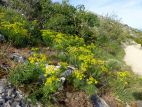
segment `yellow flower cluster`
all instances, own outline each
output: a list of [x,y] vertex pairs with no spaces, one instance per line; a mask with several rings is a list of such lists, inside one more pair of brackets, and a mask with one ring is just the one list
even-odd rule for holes
[[52,74],[52,75],[56,73],[57,72],[59,68],[57,68],[53,65],[47,65],[46,68],[45,74],[44,75],[46,76],[50,74]]
[[101,66],[102,73],[103,72],[107,72],[108,70],[105,66]]
[[47,86],[53,84],[53,82],[60,81],[59,78],[58,78],[54,76],[51,76],[47,78],[45,84]]
[[97,63],[99,65],[103,65],[105,62],[103,60],[99,60],[98,58]]
[[39,48],[33,48],[30,50],[35,51],[39,51]]
[[87,78],[87,83],[90,84],[97,84],[99,82],[91,76],[90,76],[88,80]]
[[84,72],[87,70],[88,66],[87,64],[83,63],[80,65],[80,70]]
[[121,81],[125,82],[127,85],[126,78],[127,77],[129,76],[129,73],[126,71],[122,72],[117,72],[117,75],[120,80]]
[[124,78],[128,76],[129,75],[127,71],[123,71],[125,72],[117,72],[117,75],[122,78]]
[[41,63],[46,61],[46,56],[44,54],[40,54],[34,53],[33,55],[28,58],[28,60],[29,60],[31,64],[35,64],[36,62]]
[[23,23],[17,22],[16,22],[12,24],[9,23],[9,24],[2,25],[3,28],[7,29],[12,32],[16,34],[20,34],[22,36],[27,36],[28,34],[28,32],[26,28],[25,30]]
[[77,70],[75,70],[74,73],[74,75],[77,79],[82,80],[84,76],[85,75],[81,72]]

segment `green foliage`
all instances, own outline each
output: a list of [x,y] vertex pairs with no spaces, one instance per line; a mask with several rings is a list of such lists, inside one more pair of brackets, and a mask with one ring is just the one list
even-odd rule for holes
[[13,85],[14,84],[17,85],[17,86],[21,84],[28,84],[32,82],[32,81],[36,81],[38,79],[39,75],[38,68],[35,68],[35,66],[31,64],[26,64],[24,65],[18,65],[15,69],[11,71],[9,75],[9,79]]
[[125,102],[129,102],[137,100],[141,100],[142,99],[141,97],[137,97],[141,95],[141,87],[142,83],[141,81],[141,77],[140,77],[136,75],[131,72],[125,71],[121,71],[123,72],[117,72],[114,74],[110,76],[109,82],[111,89],[111,91],[117,98],[118,99],[125,103]]
[[41,8],[40,4],[38,0],[9,0],[11,1],[7,1],[9,7],[14,8],[12,9],[16,10],[22,14],[24,14],[27,18],[27,19],[31,20],[39,18],[36,16],[39,16]]
[[64,33],[66,34],[79,35],[85,38],[86,38],[87,41],[91,40],[94,35],[94,26],[98,26],[99,24],[99,18],[94,14],[90,12],[86,12],[84,7],[82,5],[75,7],[69,4],[69,2],[55,3],[54,3],[50,0],[42,0],[38,1],[32,0],[12,0],[8,2],[10,7],[15,9],[21,13],[22,14],[23,14],[31,21],[36,20],[34,19],[38,20],[39,24],[39,28],[44,29],[50,29],[55,31]]
[[[35,44],[38,39],[40,39],[39,37],[40,33],[37,26],[38,26],[37,22],[38,21],[34,20],[31,22],[30,22],[23,16],[19,13],[18,13],[14,10],[13,10],[10,8],[6,8],[0,7],[0,33],[4,35],[9,42],[10,40],[13,44],[14,45],[18,47],[22,47],[27,45],[28,44],[33,44],[31,45]],[[39,44],[39,41],[38,42]]]
[[48,46],[54,47],[53,48],[62,51],[60,50],[65,50],[67,47],[72,46],[78,46],[76,47],[84,45],[85,43],[83,39],[84,38],[80,38],[77,36],[67,35],[60,33],[55,32],[47,30],[43,30],[41,31],[42,33],[42,38],[44,42],[44,44],[46,44]]
[[[0,6],[0,33],[4,35],[8,41],[11,41],[15,46],[19,46],[39,44],[42,42],[44,45],[55,51],[55,56],[58,63],[61,66],[58,68],[54,65],[47,65],[47,61],[52,62],[51,60],[47,59],[46,55],[40,52],[38,48],[32,49],[33,53],[28,59],[27,64],[20,65],[10,72],[9,79],[13,84],[18,85],[29,85],[33,86],[33,84],[38,83],[34,87],[30,93],[31,99],[38,100],[47,102],[51,100],[53,95],[61,89],[63,90],[65,85],[71,85],[74,89],[79,90],[83,90],[90,95],[99,92],[100,87],[107,88],[114,92],[119,98],[125,101],[127,95],[133,94],[128,92],[129,88],[132,82],[133,78],[128,72],[122,72],[125,68],[122,59],[124,55],[124,51],[122,47],[122,43],[126,41],[127,37],[134,39],[137,43],[141,43],[140,37],[138,38],[130,37],[129,33],[125,31],[123,27],[118,20],[115,20],[110,17],[100,17],[90,12],[85,11],[85,7],[82,5],[75,7],[69,4],[69,2],[65,0],[61,3],[54,3],[50,0],[10,0],[9,3],[8,8]],[[64,72],[68,69],[68,65],[75,67],[75,68],[71,74],[65,78],[65,84],[62,83],[61,79]],[[42,80],[41,85],[36,81]]]
[[28,35],[27,37],[28,33],[27,29],[22,28],[24,27],[23,24],[17,22],[13,24],[8,23],[6,22],[2,22],[4,23],[0,23],[2,24],[0,28],[0,29],[2,33],[2,34],[6,35],[7,39],[11,41],[12,41],[12,43],[16,46],[21,46],[25,44],[27,44]]
[[[114,55],[110,52],[106,52],[106,54],[102,47],[102,51],[95,43],[87,44],[85,43],[83,38],[76,36],[69,35],[56,32],[49,30],[41,30],[42,38],[44,42],[45,45],[50,46],[50,48],[55,50],[57,55],[58,61],[63,61],[58,63],[61,67],[58,68],[54,65],[47,65],[48,60],[45,54],[41,53],[38,48],[34,48],[31,50],[35,53],[28,58],[29,64],[32,68],[29,68],[28,65],[23,65],[26,67],[20,67],[12,72],[10,75],[10,80],[15,84],[26,84],[28,83],[32,85],[33,83],[30,81],[37,81],[41,75],[44,77],[42,84],[35,86],[34,91],[32,91],[30,95],[33,99],[42,101],[46,102],[52,100],[53,95],[61,89],[63,90],[65,85],[65,84],[62,83],[61,78],[63,78],[63,73],[67,70],[67,66],[70,65],[74,66],[75,68],[72,73],[65,78],[66,84],[67,85],[71,85],[76,90],[83,90],[90,95],[99,92],[100,87],[105,87],[104,90],[108,88],[114,93],[120,97],[118,98],[124,100],[125,97],[120,93],[125,92],[130,85],[130,77],[128,72],[116,72],[124,69],[122,63],[121,59],[113,57],[116,55]],[[34,71],[38,69],[38,72]],[[17,71],[21,71],[22,72],[17,72]],[[104,55],[104,59],[103,57],[102,55]]]

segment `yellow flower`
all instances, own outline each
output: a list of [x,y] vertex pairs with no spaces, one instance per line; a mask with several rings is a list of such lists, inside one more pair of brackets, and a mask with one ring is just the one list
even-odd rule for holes
[[90,76],[88,80],[87,78],[87,83],[90,84],[97,84],[99,82],[91,76]]
[[102,60],[97,60],[97,64],[102,65],[104,64],[104,61]]
[[83,72],[87,70],[88,66],[87,64],[83,63],[82,63],[80,67],[81,71],[83,71]]
[[122,78],[124,78],[128,76],[128,72],[126,71],[122,72],[117,72],[117,75]]
[[118,79],[121,81],[125,82],[127,78],[129,75],[130,74],[126,71],[122,72],[117,72]]
[[46,76],[50,74],[55,74],[57,70],[58,72],[58,69],[53,65],[46,65],[46,70],[44,75]]
[[52,77],[48,77],[45,83],[45,85],[49,85],[56,81],[60,81],[58,80],[60,79],[54,76],[50,76]]
[[38,48],[33,48],[30,50],[34,51],[38,51],[40,49]]
[[74,73],[75,77],[80,80],[82,80],[84,76],[84,74],[77,70],[75,70]]
[[46,56],[43,54],[39,54],[35,52],[34,53],[34,54],[28,58],[30,62],[30,63],[34,64],[36,62],[41,63],[46,62]]
[[35,63],[35,59],[33,57],[29,57],[28,59],[32,65],[33,64]]
[[39,54],[35,53],[34,52],[33,57],[37,57],[38,55]]
[[101,70],[104,72],[107,72],[108,70],[105,66],[101,66]]

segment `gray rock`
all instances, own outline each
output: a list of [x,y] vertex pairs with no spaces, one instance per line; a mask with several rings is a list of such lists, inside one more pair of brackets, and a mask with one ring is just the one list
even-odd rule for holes
[[93,107],[110,107],[103,99],[96,95],[93,95],[91,98],[91,99],[93,103]]
[[0,35],[0,43],[4,42],[5,41],[5,37],[1,34]]
[[4,107],[11,107],[11,105],[10,101],[7,101],[4,105]]
[[11,107],[21,107],[19,102],[13,102],[11,105]]
[[8,64],[4,63],[0,64],[0,69],[2,69],[4,71],[8,72],[8,71],[10,67]]
[[10,89],[7,91],[7,93],[8,97],[12,95],[12,91],[14,90]]
[[75,69],[74,67],[70,66],[68,66],[68,69],[64,72],[63,72],[62,76],[65,77],[70,76],[72,74]]
[[0,93],[1,91],[0,98],[0,107],[42,107],[41,104],[37,103],[36,105],[32,105],[31,102],[32,101],[25,101],[25,99],[24,95],[21,91],[16,89],[11,83],[7,82],[7,80],[5,79],[0,79]]
[[0,97],[0,107],[3,107],[5,102],[3,98],[2,100]]
[[41,74],[39,77],[38,82],[38,84],[43,84],[43,83],[46,79],[47,78],[43,75],[45,74]]
[[10,58],[15,61],[20,63],[24,63],[26,60],[26,58],[22,56],[18,53],[14,53],[10,55]]

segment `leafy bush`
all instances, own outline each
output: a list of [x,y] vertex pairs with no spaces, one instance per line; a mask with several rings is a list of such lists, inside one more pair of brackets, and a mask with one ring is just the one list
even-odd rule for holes
[[54,32],[47,30],[43,30],[41,31],[42,35],[42,39],[43,41],[46,46],[52,46],[54,38],[55,38],[56,32]]
[[47,30],[41,30],[42,34],[42,38],[45,45],[46,44],[48,46],[54,47],[53,48],[61,51],[62,50],[64,51],[67,47],[72,46],[78,46],[76,47],[80,46],[85,45],[84,39],[77,36],[68,35],[64,34],[51,31]]
[[[103,49],[101,50],[94,44],[85,44],[84,39],[77,36],[73,36],[47,30],[43,30],[41,32],[42,34],[42,38],[47,46],[49,46],[53,49],[57,50],[58,61],[63,61],[57,63],[61,66],[49,65],[47,63],[50,58],[48,60],[45,54],[41,53],[38,48],[34,48],[32,49],[33,53],[28,59],[31,66],[38,69],[38,73],[33,71],[33,68],[28,71],[29,67],[26,65],[27,67],[22,68],[15,71],[10,75],[12,81],[15,81],[14,84],[20,83],[25,84],[29,81],[35,80],[35,78],[37,82],[40,78],[43,82],[33,90],[35,90],[34,92],[32,91],[30,95],[33,98],[37,100],[40,99],[40,101],[50,101],[56,92],[60,92],[59,91],[64,89],[65,85],[71,85],[74,89],[79,90],[83,90],[90,95],[94,94],[95,93],[100,92],[99,89],[103,88],[106,92],[108,88],[114,92],[117,92],[125,90],[129,85],[129,73],[127,72],[116,72],[119,71],[123,68],[121,60],[119,60],[109,53],[104,51]],[[71,66],[75,67],[69,75],[66,76],[62,75],[68,70],[68,65],[73,65]],[[102,54],[107,55],[103,57],[109,57],[107,58],[102,58]],[[34,77],[32,76],[35,75],[35,74],[35,72],[38,76]],[[22,73],[18,72],[15,72],[19,70]],[[66,84],[62,81],[62,79],[64,80]],[[107,60],[111,58],[113,60]],[[18,77],[20,74],[20,80]],[[24,75],[27,73],[29,75]],[[119,94],[118,92],[116,95]],[[98,51],[99,49],[100,53]],[[116,71],[114,72],[111,71]]]
[[38,68],[37,68],[33,65],[29,63],[28,64],[22,65],[18,65],[15,69],[11,71],[9,75],[9,79],[13,85],[14,84],[17,85],[17,86],[21,84],[28,84],[32,82],[33,81],[37,81],[38,78],[40,73]]
[[26,46],[28,44],[32,44],[32,45],[36,43],[36,40],[40,39],[40,35],[37,27],[38,26],[35,20],[34,20],[31,22],[30,22],[23,16],[19,13],[18,13],[14,10],[13,10],[10,8],[6,8],[0,7],[0,33],[4,35],[9,42],[10,40],[13,44],[14,45],[20,47]]

